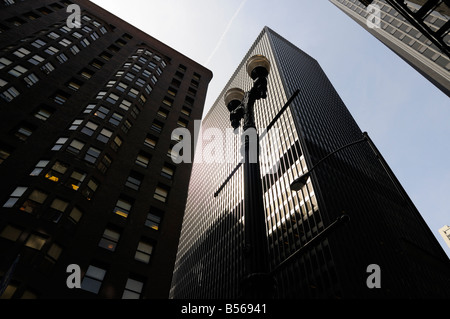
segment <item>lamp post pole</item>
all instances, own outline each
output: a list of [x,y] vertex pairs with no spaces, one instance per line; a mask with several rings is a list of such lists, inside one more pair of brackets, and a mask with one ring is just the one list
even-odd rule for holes
[[239,89],[230,89],[225,97],[227,106],[230,112],[230,121],[235,130],[240,127],[241,120],[243,120],[244,168],[244,225],[245,241],[244,245],[245,277],[241,284],[242,297],[246,299],[265,299],[273,297],[275,289],[274,280],[270,273],[270,264],[266,231],[265,212],[263,200],[259,156],[259,136],[256,128],[254,112],[255,101],[267,98],[267,79],[270,69],[270,62],[264,56],[254,56],[247,62],[247,70],[254,82],[250,91],[245,93]]

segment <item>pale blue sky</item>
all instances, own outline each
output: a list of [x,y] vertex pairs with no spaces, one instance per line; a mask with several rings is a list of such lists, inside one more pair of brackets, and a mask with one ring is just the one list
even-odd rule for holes
[[449,98],[381,43],[327,0],[150,0],[92,0],[94,2],[213,71],[214,77],[210,84],[204,115],[207,112],[264,26],[268,26],[317,60],[363,131],[367,131],[402,184],[449,257],[450,250],[438,233],[438,229],[445,225],[450,225],[450,171],[448,167],[450,158],[450,103]]

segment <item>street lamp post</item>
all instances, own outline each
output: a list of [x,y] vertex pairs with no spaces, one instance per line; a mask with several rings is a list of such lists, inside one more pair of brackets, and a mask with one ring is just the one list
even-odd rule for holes
[[[267,77],[270,71],[270,63],[264,56],[256,55],[249,59],[247,63],[247,72],[253,80],[253,85],[250,91],[246,92],[236,88],[230,89],[225,95],[225,102],[230,114],[231,125],[235,130],[239,128],[243,119],[244,142],[243,140],[245,150],[244,159],[244,227],[245,237],[244,254],[246,275],[242,283],[242,298],[272,298],[274,291],[274,280],[270,273],[270,265],[267,242],[264,205],[263,200],[259,158],[259,136],[256,128],[254,112],[255,101],[267,98]],[[251,145],[250,135],[256,134],[255,145]],[[251,151],[251,146],[256,146],[256,153]]]

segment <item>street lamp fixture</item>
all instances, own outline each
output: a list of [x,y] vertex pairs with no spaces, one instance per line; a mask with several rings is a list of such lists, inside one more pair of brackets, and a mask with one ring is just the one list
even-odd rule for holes
[[[243,120],[244,137],[243,142],[245,151],[243,164],[244,168],[244,214],[245,222],[244,226],[245,242],[244,246],[245,276],[242,281],[242,297],[247,298],[269,298],[273,296],[275,283],[270,273],[269,249],[267,244],[265,211],[263,200],[259,158],[259,137],[256,129],[254,108],[256,100],[267,99],[267,78],[270,72],[270,61],[262,55],[255,55],[249,59],[246,66],[247,72],[253,81],[253,85],[249,92],[245,92],[239,88],[233,88],[227,91],[224,97],[225,103],[230,115],[230,122],[236,134]],[[247,133],[251,128],[256,134],[256,154],[250,155],[250,139]]]

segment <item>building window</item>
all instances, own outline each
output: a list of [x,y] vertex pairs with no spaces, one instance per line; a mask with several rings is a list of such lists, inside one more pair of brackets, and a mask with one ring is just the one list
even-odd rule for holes
[[120,198],[117,202],[113,212],[116,214],[125,218],[127,218],[131,210],[132,206],[131,200],[123,198]]
[[46,178],[54,182],[58,182],[68,169],[69,165],[66,164],[58,161],[56,161],[53,165],[51,169],[49,170],[45,176],[45,178]]
[[30,234],[25,244],[25,246],[26,246],[33,249],[38,250],[40,251],[46,243],[47,239],[39,234]]
[[3,57],[1,57],[0,60],[0,69],[2,69],[7,66],[11,64],[13,62]]
[[132,171],[128,177],[126,182],[125,185],[126,186],[134,190],[138,191],[144,178],[144,176],[143,175],[136,172]]
[[140,241],[137,248],[135,255],[135,260],[148,264],[150,261],[153,250],[153,245],[145,241]]
[[14,52],[12,53],[15,55],[20,58],[22,58],[31,53],[30,51],[24,48],[20,48],[18,49]]
[[33,73],[32,73],[25,77],[24,78],[25,83],[26,81],[27,87],[30,87],[37,83],[39,80],[39,78]]
[[70,177],[66,183],[67,186],[71,188],[75,191],[77,191],[80,187],[87,175],[85,174],[87,173],[76,171],[78,170],[74,170],[70,176]]
[[52,99],[58,104],[64,104],[67,100],[71,96],[61,91],[59,91],[54,95]]
[[124,109],[122,110],[128,111],[132,104],[130,101],[124,99],[119,106],[119,108]]
[[56,263],[60,256],[62,252],[62,247],[57,244],[53,243],[49,249],[48,250],[46,255],[46,259],[50,261],[52,264]]
[[111,137],[113,133],[112,131],[106,129],[102,129],[98,136],[97,135],[97,140],[98,140],[104,143],[107,143]]
[[2,93],[1,94],[2,98],[3,98],[8,102],[9,102],[21,94],[19,92],[15,87],[11,87]]
[[98,149],[90,146],[85,155],[85,160],[91,163],[95,163],[97,160],[101,152],[102,151]]
[[13,149],[10,147],[6,145],[0,145],[0,164],[4,162],[11,154]]
[[16,77],[20,77],[21,76],[28,71],[28,69],[24,67],[20,66],[22,65],[18,65],[16,66],[8,72],[10,74]]
[[121,128],[124,133],[128,133],[128,132],[132,125],[130,121],[126,120],[123,125],[122,128]]
[[111,110],[103,106],[100,106],[94,114],[96,116],[102,119],[104,119],[110,111]]
[[183,107],[181,111],[181,113],[189,117],[191,113],[191,109],[187,107]]
[[44,62],[45,59],[42,57],[38,55],[35,55],[29,59],[28,62],[29,62],[34,65],[38,65],[43,62]]
[[74,154],[79,154],[85,145],[86,144],[78,140],[74,139],[69,145],[67,148],[67,151]]
[[144,145],[145,145],[153,149],[156,147],[158,140],[159,139],[152,135],[147,135],[146,140],[145,138]]
[[117,135],[114,139],[113,143],[111,144],[111,148],[115,151],[117,152],[120,147],[121,146],[123,142],[121,138],[118,136]]
[[0,233],[0,237],[11,241],[16,242],[20,237],[23,231],[23,230],[20,229],[10,225],[5,226],[3,229]]
[[55,144],[52,149],[52,151],[59,151],[62,147],[68,140],[68,138],[59,138]]
[[48,74],[55,70],[55,67],[49,62],[47,63],[41,67],[41,70],[46,74]]
[[160,184],[156,187],[155,192],[153,197],[155,198],[155,199],[164,203],[166,203],[168,198],[169,192],[169,187],[168,187],[164,185]]
[[165,163],[161,171],[161,176],[165,177],[169,179],[172,179],[174,175],[175,171],[175,166],[172,165],[168,163]]
[[122,299],[139,299],[142,292],[143,287],[144,283],[130,278],[128,278],[122,297]]
[[98,168],[104,175],[110,166],[111,166],[112,160],[108,155],[104,155],[102,159],[98,165]]
[[54,111],[49,108],[43,108],[45,107],[41,108],[33,115],[37,118],[43,121],[44,121],[48,120],[53,113],[53,112]]
[[21,126],[16,130],[15,135],[18,138],[23,141],[25,141],[32,135],[33,131],[31,128],[25,126]]
[[157,113],[157,115],[164,119],[166,119],[168,117],[169,111],[168,111],[165,109],[161,107],[160,107]]
[[113,113],[113,114],[109,120],[109,122],[115,126],[118,126],[123,119],[123,116],[117,113]]
[[30,176],[39,176],[43,170],[49,163],[49,161],[47,160],[40,160],[36,165],[34,169],[30,174]]
[[10,196],[10,197],[7,201],[3,206],[5,208],[9,208],[13,207],[16,203],[23,195],[27,190],[29,188],[25,187],[17,187]]
[[154,207],[151,207],[146,219],[145,226],[157,231],[160,229],[161,220],[164,212]]
[[24,211],[28,213],[34,213],[37,208],[44,203],[47,198],[48,194],[45,193],[38,190],[34,190],[29,196],[27,200],[23,203],[20,209],[20,210]]
[[161,133],[163,129],[164,125],[163,123],[157,120],[154,120],[151,126],[151,129],[156,132],[159,133]]
[[138,154],[138,155],[135,162],[138,165],[142,167],[147,168],[149,164],[151,156],[147,154],[142,152],[143,153]]
[[69,215],[69,220],[76,224],[79,222],[82,217],[83,214],[81,210],[76,207],[74,207],[71,211]]
[[91,200],[94,194],[95,193],[99,186],[99,184],[95,179],[91,178],[88,182],[86,187],[83,191],[82,193],[84,197],[88,200]]
[[81,132],[89,136],[92,136],[94,132],[95,132],[98,127],[98,125],[94,123],[89,121],[85,125],[82,129]]
[[184,119],[180,118],[179,118],[177,122],[177,124],[179,127],[186,128],[188,125],[188,121]]
[[104,279],[106,272],[104,269],[90,265],[88,268],[81,284],[81,289],[91,292],[97,295],[101,287],[103,279]]
[[110,228],[105,229],[105,230],[99,243],[99,247],[106,249],[110,251],[114,252],[117,246],[118,242],[120,238],[120,233],[117,231]]

